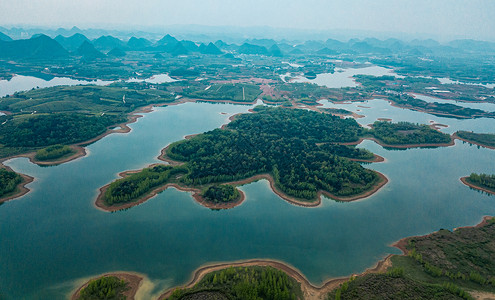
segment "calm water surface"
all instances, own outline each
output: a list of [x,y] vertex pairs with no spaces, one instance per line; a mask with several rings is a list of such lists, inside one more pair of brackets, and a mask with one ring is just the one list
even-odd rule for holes
[[[470,189],[459,181],[460,177],[473,172],[494,173],[495,150],[481,149],[458,142],[452,147],[431,149],[387,150],[368,140],[359,145],[387,158],[385,163],[365,165],[385,174],[391,181],[376,194],[367,199],[344,204],[325,198],[321,207],[305,208],[290,205],[272,192],[264,180],[241,187],[248,197],[241,206],[229,210],[213,211],[196,204],[190,193],[169,189],[143,204],[125,211],[108,213],[95,209],[93,204],[98,188],[117,178],[119,172],[140,168],[156,162],[161,149],[168,144],[190,134],[203,132],[221,126],[233,114],[247,111],[252,106],[237,106],[225,104],[189,103],[157,109],[129,126],[133,129],[129,134],[112,134],[88,147],[89,156],[55,167],[39,167],[22,158],[9,160],[6,164],[16,171],[34,176],[36,180],[28,186],[32,191],[24,197],[0,205],[0,295],[7,299],[63,299],[84,278],[106,272],[122,270],[146,273],[155,285],[154,294],[165,288],[186,282],[196,268],[207,263],[259,258],[283,260],[299,269],[316,285],[328,278],[361,272],[389,254],[400,252],[388,245],[403,237],[427,233],[440,229],[477,224],[482,216],[495,214],[495,198]],[[357,120],[362,124],[368,124],[381,117],[425,123],[431,120],[450,126],[442,130],[449,133],[458,129],[493,132],[495,125],[492,119],[462,120],[443,118],[393,107],[386,101],[377,99],[361,103],[335,105],[324,100],[325,106],[345,108],[367,116]]]
[[[66,85],[88,85],[92,84],[97,85],[109,85],[115,81],[91,80],[79,80],[66,77],[55,77],[49,80],[31,76],[16,75],[9,80],[0,80],[0,97],[13,94],[14,92],[30,90],[34,88],[43,88]],[[167,74],[158,74],[146,79],[131,78],[125,81],[130,82],[142,82],[142,81],[155,84],[178,81],[173,79]]]

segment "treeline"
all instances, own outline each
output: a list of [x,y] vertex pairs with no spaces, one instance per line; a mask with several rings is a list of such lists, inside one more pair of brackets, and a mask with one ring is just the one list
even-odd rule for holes
[[404,277],[403,272],[400,268],[395,268],[385,274],[370,274],[363,276],[353,277],[348,281],[344,283],[338,288],[329,293],[328,300],[336,300],[395,299],[442,299],[446,300],[465,299],[471,299],[469,294],[454,284],[444,284],[444,285],[424,283]]
[[469,183],[495,191],[495,175],[484,174],[480,174],[472,173],[467,179]]
[[120,115],[110,115],[96,116],[80,114],[49,114],[47,115],[38,115],[20,116],[0,126],[0,143],[7,147],[40,147],[57,144],[70,144],[85,141],[95,137],[105,132],[108,126],[125,121],[125,117]]
[[182,167],[174,167],[163,165],[157,165],[150,168],[146,168],[137,173],[134,173],[124,178],[115,181],[110,184],[103,196],[104,202],[109,206],[114,204],[121,203],[132,202],[148,192],[152,189],[167,182],[172,176],[187,171]]
[[123,294],[128,288],[128,283],[123,280],[121,280],[114,276],[106,276],[93,280],[91,280],[87,286],[80,291],[79,295],[78,300],[96,300],[94,299],[103,300],[123,300],[127,298]]
[[423,124],[415,124],[407,122],[402,122],[394,123],[386,121],[377,121],[373,123],[372,129],[369,132],[375,137],[385,143],[391,145],[420,144],[442,144],[449,143],[451,139],[450,135],[438,131]]
[[361,165],[339,156],[362,158],[371,158],[372,154],[366,151],[355,150],[351,147],[325,144],[320,143],[345,142],[356,141],[363,131],[354,119],[343,119],[326,114],[310,111],[279,108],[256,107],[256,113],[240,115],[223,130],[217,129],[170,145],[167,150],[168,156],[173,159],[186,162],[189,173],[180,179],[188,185],[201,185],[211,183],[232,181],[247,178],[257,174],[268,173],[273,175],[277,187],[288,195],[298,198],[311,200],[316,198],[318,190],[324,190],[339,196],[347,196],[362,193],[370,188],[380,179],[375,172],[365,169]]
[[148,85],[145,89],[137,83],[126,83],[118,82],[109,86],[61,86],[39,89],[35,89],[24,92],[18,92],[11,96],[2,98],[0,102],[0,110],[5,110],[15,113],[32,112],[43,113],[66,112],[84,112],[99,113],[103,112],[112,113],[127,113],[137,107],[144,106],[152,103],[173,101],[175,97],[171,92],[159,89],[150,89]]
[[5,169],[1,168],[0,169],[0,197],[1,197],[12,192],[16,190],[17,185],[21,183],[22,181],[22,177],[18,174],[12,171],[9,171]]
[[254,102],[261,93],[260,87],[256,85],[250,84],[214,84],[202,90],[192,89],[186,89],[184,93],[187,97],[196,98],[218,100],[229,100],[239,102]]
[[299,283],[282,271],[271,267],[259,267],[233,267],[209,273],[202,279],[192,289],[176,289],[168,299],[172,300],[185,299],[191,299],[196,294],[208,295],[208,292],[221,294],[216,298],[252,300],[265,299],[267,300],[284,299],[302,299],[302,294]]
[[230,185],[212,185],[205,190],[201,195],[206,201],[216,203],[227,203],[236,201],[240,198],[241,194],[234,186]]
[[465,131],[457,131],[456,133],[459,137],[464,139],[470,141],[481,144],[482,145],[491,147],[495,147],[495,134],[483,134]]
[[402,94],[397,96],[389,96],[388,98],[396,104],[401,107],[412,109],[419,109],[435,115],[449,115],[453,117],[473,118],[488,117],[495,118],[495,113],[491,112],[487,112],[482,110],[469,108],[456,105],[448,103],[439,103],[437,102],[431,103],[415,98],[411,96]]
[[71,153],[74,153],[74,150],[70,147],[66,145],[62,145],[58,144],[59,145],[55,145],[47,147],[43,149],[38,150],[35,155],[35,159],[39,161],[43,161],[56,159],[64,156]]
[[446,230],[442,230],[426,236],[409,238],[407,247],[409,251],[408,255],[418,262],[423,268],[425,272],[434,277],[444,277],[452,280],[473,282],[483,286],[485,285],[495,287],[495,244],[492,242],[495,237],[495,221],[492,219],[481,227],[474,227],[460,228],[453,232]]

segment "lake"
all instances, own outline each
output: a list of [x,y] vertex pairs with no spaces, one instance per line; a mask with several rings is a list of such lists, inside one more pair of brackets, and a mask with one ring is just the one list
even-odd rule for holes
[[[116,81],[90,80],[81,80],[64,77],[54,77],[50,80],[46,80],[41,78],[32,76],[15,75],[9,80],[0,80],[0,97],[13,94],[18,91],[26,91],[35,88],[44,88],[65,85],[88,85],[92,84],[97,85],[108,85]],[[142,81],[150,83],[157,84],[177,81],[171,78],[168,74],[159,74],[145,79],[132,78],[125,81],[130,82],[142,82]]]
[[[320,207],[306,208],[291,205],[274,194],[265,180],[242,186],[247,198],[243,204],[230,210],[214,211],[203,207],[194,201],[190,193],[169,189],[137,207],[114,213],[103,212],[92,206],[100,187],[116,179],[121,171],[139,169],[156,162],[161,148],[188,135],[220,127],[234,114],[247,112],[252,106],[203,103],[187,103],[179,105],[156,108],[131,125],[132,131],[127,134],[112,134],[87,147],[89,156],[54,167],[38,167],[25,158],[15,158],[4,163],[16,171],[36,177],[35,181],[27,186],[33,191],[22,197],[0,205],[0,292],[3,299],[63,299],[85,278],[112,271],[133,271],[146,274],[155,286],[149,293],[157,295],[163,289],[187,282],[195,269],[208,263],[260,258],[281,260],[299,269],[313,284],[319,284],[331,277],[360,273],[390,253],[401,253],[388,245],[403,237],[430,233],[441,228],[452,229],[456,227],[477,224],[483,215],[495,215],[495,198],[464,186],[458,179],[473,172],[493,173],[494,150],[481,148],[457,141],[453,147],[403,150],[388,150],[369,140],[358,145],[386,158],[386,162],[364,165],[386,175],[391,181],[376,194],[366,199],[348,203],[338,202],[325,198]],[[322,100],[325,107],[344,108],[366,116],[357,120],[365,126],[379,118],[426,123],[432,121],[450,126],[441,130],[450,133],[460,129],[494,133],[495,119],[460,120],[439,117],[394,107],[384,100],[376,99],[352,104],[336,104]]]
[[[344,69],[340,68],[336,68],[334,73],[327,73],[317,74],[316,79],[309,79],[303,76],[297,76],[291,77],[290,82],[299,83],[314,83],[321,86],[325,86],[329,88],[357,87],[358,85],[351,76],[360,75],[385,76],[391,76],[402,77],[394,73],[392,69],[376,66],[369,66],[371,67],[357,68],[348,68]],[[290,74],[280,75],[285,79],[286,76],[290,76]]]

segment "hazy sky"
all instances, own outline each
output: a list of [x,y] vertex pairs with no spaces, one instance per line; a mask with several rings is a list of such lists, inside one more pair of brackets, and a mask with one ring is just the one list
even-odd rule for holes
[[0,25],[9,26],[18,24],[25,25],[59,26],[70,27],[74,25],[84,28],[97,26],[111,28],[155,26],[164,26],[180,24],[194,24],[218,26],[256,26],[265,25],[273,27],[328,30],[343,29],[398,32],[426,34],[446,38],[457,37],[481,39],[495,41],[495,0],[307,0],[303,1],[279,0],[101,0],[0,0]]

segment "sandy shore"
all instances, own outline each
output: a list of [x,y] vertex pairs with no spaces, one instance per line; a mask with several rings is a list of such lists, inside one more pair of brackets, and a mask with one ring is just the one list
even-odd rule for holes
[[91,279],[85,283],[75,291],[72,295],[70,299],[73,300],[78,300],[80,292],[83,288],[87,287],[90,281],[104,277],[108,277],[113,276],[118,278],[127,282],[129,289],[122,294],[127,297],[127,299],[131,300],[135,299],[135,296],[138,290],[141,286],[143,280],[143,276],[139,274],[135,273],[127,272],[117,272],[113,273],[107,273]]
[[[363,276],[367,274],[383,272],[391,265],[390,255],[378,263],[375,267],[368,269],[360,275],[352,275],[348,277],[334,278],[327,280],[321,286],[316,286],[309,282],[307,278],[296,268],[283,262],[274,260],[258,259],[226,263],[213,264],[198,268],[194,273],[189,283],[179,288],[191,288],[201,280],[206,274],[231,267],[269,266],[283,271],[300,283],[304,299],[308,300],[319,299],[326,299],[326,295],[353,276]],[[158,299],[163,300],[170,296],[177,287],[175,287],[163,293]]]
[[345,145],[357,145],[364,141],[365,140],[369,140],[373,141],[383,147],[390,148],[406,149],[410,148],[414,148],[435,147],[446,147],[455,145],[454,138],[451,137],[451,141],[448,143],[440,144],[442,143],[422,144],[411,144],[391,145],[387,144],[375,138],[371,137],[364,137],[366,138],[361,138],[357,141],[355,142],[341,143],[338,144]]
[[[16,186],[16,190],[12,193],[5,195],[4,196],[0,198],[0,203],[2,203],[22,196],[26,194],[31,190],[25,186],[34,181],[34,178],[25,174],[17,173],[18,174],[22,177],[22,182],[20,183]],[[13,171],[10,167],[6,166],[5,166],[0,163],[0,165],[4,168],[9,171]]]
[[[99,188],[99,193],[94,204],[96,208],[108,212],[118,211],[136,206],[145,202],[170,187],[186,192],[191,192],[194,199],[203,206],[212,209],[229,209],[241,205],[246,198],[244,193],[239,190],[240,198],[234,202],[226,203],[214,203],[206,201],[201,195],[201,189],[197,187],[185,187],[175,183],[169,183],[156,187],[146,194],[132,202],[125,203],[108,206],[104,203],[103,196],[111,183]],[[127,171],[119,173],[119,177],[123,178],[132,174],[140,172],[142,170],[135,170],[131,171]],[[146,168],[150,168],[158,164],[152,164]],[[176,163],[176,165],[181,163]]]
[[[239,190],[241,194],[241,198],[237,201],[230,203],[212,203],[204,200],[201,196],[201,189],[197,187],[186,187],[173,183],[169,183],[157,187],[141,197],[132,202],[108,206],[104,203],[103,196],[111,183],[99,188],[99,193],[94,204],[96,208],[109,212],[127,209],[140,204],[150,199],[170,187],[175,188],[179,190],[193,193],[193,197],[199,204],[212,209],[229,209],[241,205],[246,198],[244,193]],[[337,196],[331,193],[322,190],[318,191],[316,201],[304,201],[287,195],[275,187],[275,183],[273,177],[269,174],[260,174],[241,180],[221,183],[236,186],[240,186],[264,179],[268,180],[272,191],[280,197],[291,204],[304,207],[318,207],[321,203],[321,196],[323,195],[335,200],[349,202],[369,197],[375,193],[388,182],[388,178],[381,173],[375,171],[380,178],[379,182],[369,190],[363,193],[351,196]],[[119,176],[123,178],[133,173],[139,172],[140,170],[121,172]],[[169,161],[169,159],[161,155],[160,160]],[[152,167],[157,164],[154,164],[147,167]],[[176,165],[181,163],[175,162]]]
[[478,190],[491,194],[495,195],[495,191],[490,190],[486,188],[481,187],[470,183],[467,181],[467,178],[469,178],[469,176],[464,176],[466,177],[461,177],[460,180],[462,183],[474,189]]

